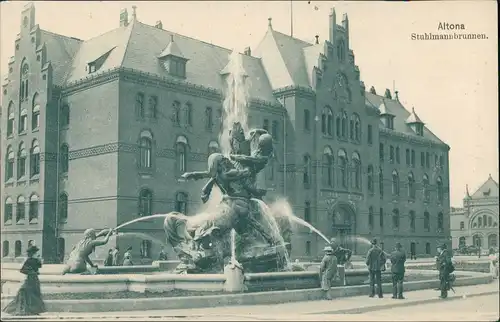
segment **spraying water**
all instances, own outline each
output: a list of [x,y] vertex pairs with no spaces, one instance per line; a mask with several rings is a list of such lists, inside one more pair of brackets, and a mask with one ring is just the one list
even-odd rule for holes
[[150,216],[140,217],[124,223],[113,229],[116,230],[137,222],[148,220],[156,218],[165,218],[169,215],[167,214],[156,214]]
[[280,230],[276,220],[270,208],[261,200],[252,198],[251,200],[257,203],[259,206],[262,217],[268,224],[272,228],[273,238],[279,242],[284,252],[285,261],[286,267],[289,267],[290,265],[289,255],[286,249],[285,242],[283,238]]
[[243,67],[242,55],[235,51],[233,51],[229,58],[229,61],[225,71],[229,72],[226,76],[225,98],[223,104],[223,124],[222,131],[220,134],[219,141],[222,153],[227,154],[230,152],[231,148],[229,140],[229,132],[234,122],[239,122],[246,134],[248,130],[248,117],[247,112],[249,95],[248,91],[250,83]]
[[321,237],[328,243],[331,241],[320,231],[309,223],[302,219],[294,215],[291,207],[287,200],[283,199],[279,199],[270,206],[271,210],[274,215],[278,217],[284,217],[289,221],[294,222],[308,228],[316,233]]
[[233,228],[231,231],[231,260],[233,263],[236,262],[236,232]]

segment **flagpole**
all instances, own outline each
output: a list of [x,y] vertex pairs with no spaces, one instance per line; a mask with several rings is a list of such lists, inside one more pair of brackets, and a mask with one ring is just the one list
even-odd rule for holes
[[290,19],[291,37],[293,37],[293,0],[290,0]]

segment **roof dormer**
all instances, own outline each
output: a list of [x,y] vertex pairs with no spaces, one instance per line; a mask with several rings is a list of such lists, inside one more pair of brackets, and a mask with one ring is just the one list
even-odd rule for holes
[[158,57],[158,58],[162,63],[164,67],[168,74],[172,76],[184,78],[186,77],[186,64],[188,60],[182,53],[178,45],[174,40],[174,36],[171,34],[171,41]]
[[406,125],[407,123],[417,135],[422,136],[423,136],[423,130],[424,124],[422,121],[415,112],[414,108],[412,108],[412,111],[406,121]]
[[379,107],[380,114],[381,120],[384,125],[388,129],[394,130],[394,119],[395,115],[391,113],[389,109],[387,107],[384,100],[383,100],[381,105]]

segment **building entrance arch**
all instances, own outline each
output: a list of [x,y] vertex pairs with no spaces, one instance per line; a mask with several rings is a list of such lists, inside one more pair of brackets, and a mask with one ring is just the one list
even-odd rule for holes
[[354,252],[356,251],[356,241],[353,237],[355,236],[355,212],[353,208],[350,204],[343,202],[339,202],[333,205],[331,214],[332,224],[332,237],[335,238],[339,245],[342,247],[350,249]]

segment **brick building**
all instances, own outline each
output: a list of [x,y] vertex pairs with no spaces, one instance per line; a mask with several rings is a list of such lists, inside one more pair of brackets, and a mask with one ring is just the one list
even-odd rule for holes
[[[86,41],[45,31],[36,22],[34,5],[28,5],[22,13],[21,31],[15,43],[15,55],[9,62],[9,74],[3,86],[2,149],[2,221],[3,257],[10,259],[22,256],[30,239],[40,245],[45,261],[57,261],[66,256],[86,228],[114,227],[139,216],[179,210],[191,215],[201,206],[200,190],[203,183],[182,184],[177,179],[181,172],[204,169],[209,152],[218,150],[218,135],[221,123],[225,68],[231,50],[164,30],[161,21],[152,26],[139,22],[134,9],[130,20],[126,10],[121,11],[118,28]],[[257,48],[242,53],[243,67],[250,83],[249,122],[251,126],[267,128],[275,138],[276,158],[266,169],[264,183],[273,191],[268,194],[268,202],[284,194],[291,202],[294,213],[317,227],[325,234],[347,242],[347,236],[376,237],[389,249],[398,241],[419,254],[430,254],[438,242],[449,241],[449,178],[448,147],[427,128],[414,111],[408,111],[399,100],[397,92],[378,95],[373,88],[366,92],[349,40],[349,21],[345,14],[339,26],[333,9],[329,21],[329,38],[312,44],[273,30],[270,19],[268,29]],[[150,220],[126,228],[136,236],[122,236],[112,240],[123,248],[132,245],[136,253],[146,258],[155,258],[164,239],[160,220]],[[321,253],[324,242],[308,230],[298,228],[288,235],[292,246],[292,257],[314,257]],[[359,242],[351,246],[364,253],[367,246]]]
[[499,186],[490,175],[488,179],[471,195],[467,188],[465,197],[463,200],[463,208],[451,208],[450,218],[452,243],[454,249],[472,245],[479,247],[484,251],[493,248],[498,249],[499,241],[498,229],[499,217]]

